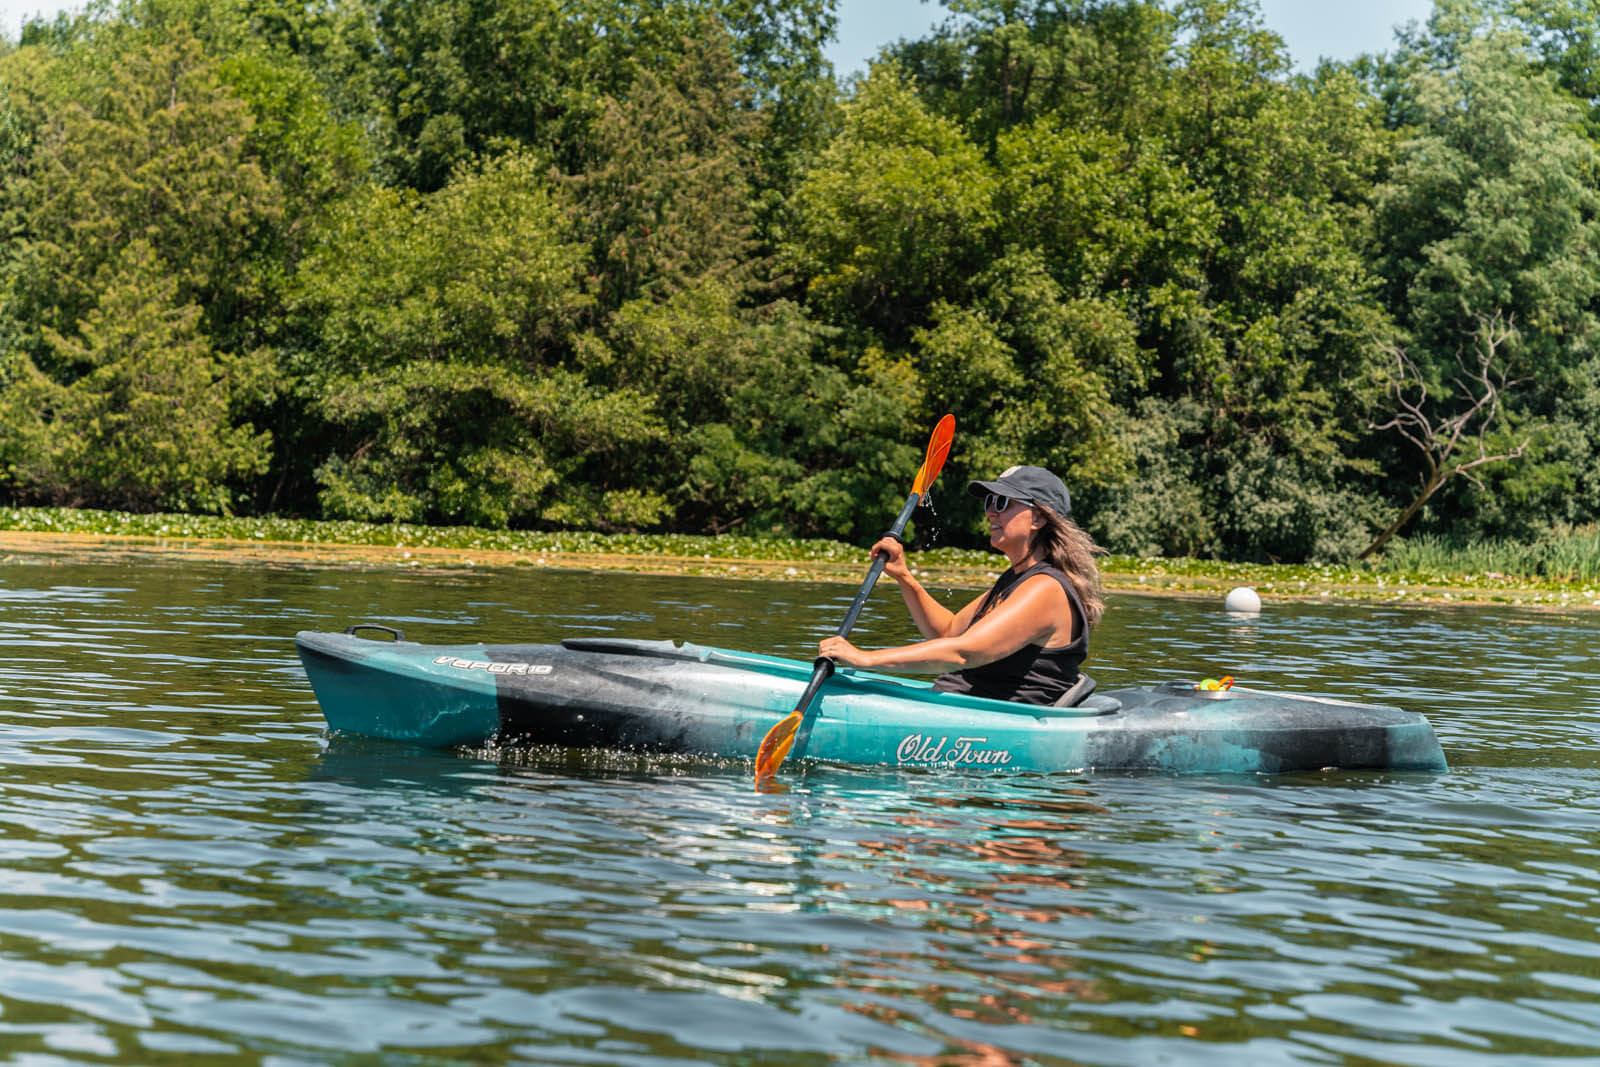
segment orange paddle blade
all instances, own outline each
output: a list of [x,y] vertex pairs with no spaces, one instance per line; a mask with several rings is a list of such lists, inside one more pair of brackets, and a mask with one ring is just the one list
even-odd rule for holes
[[913,486],[913,492],[920,495],[926,493],[938,476],[951,448],[954,431],[955,421],[952,414],[946,414],[938,423],[929,440],[924,461],[917,473]]
[[796,733],[802,720],[802,711],[797,708],[771,728],[763,739],[757,753],[755,775],[758,781],[772,777],[792,747]]

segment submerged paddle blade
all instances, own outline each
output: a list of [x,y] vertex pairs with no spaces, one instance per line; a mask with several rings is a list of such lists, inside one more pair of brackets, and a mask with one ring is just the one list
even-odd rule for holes
[[950,450],[953,439],[955,421],[952,414],[946,414],[936,426],[929,440],[924,461],[915,478],[912,491],[919,495],[925,494],[936,479],[942,468]]
[[797,731],[802,719],[802,710],[797,708],[771,728],[763,739],[757,753],[755,777],[759,781],[772,777],[787,755],[794,742]]

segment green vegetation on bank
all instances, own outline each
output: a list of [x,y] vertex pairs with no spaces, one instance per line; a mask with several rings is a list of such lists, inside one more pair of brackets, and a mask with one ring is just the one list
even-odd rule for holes
[[[854,581],[863,562],[862,547],[829,540],[778,537],[612,534],[592,532],[539,532],[275,518],[236,518],[44,508],[0,508],[0,532],[125,538],[141,543],[227,542],[239,545],[370,546],[397,549],[443,550],[459,560],[475,552],[518,556],[517,562],[561,563],[561,557],[615,557],[621,569],[644,568],[651,560],[717,561],[718,568],[693,573],[720,573],[728,560],[826,567],[822,576],[847,575]],[[1190,591],[1248,584],[1269,596],[1318,596],[1370,600],[1514,601],[1520,603],[1594,606],[1600,599],[1600,528],[1548,538],[1537,545],[1478,543],[1453,550],[1430,538],[1413,545],[1397,542],[1383,557],[1356,565],[1230,563],[1204,560],[1108,557],[1101,566],[1110,586],[1127,590]],[[915,568],[972,586],[988,583],[1000,560],[993,551],[939,547],[911,553]]]
[[[948,0],[942,26],[892,47],[865,77],[840,85],[823,54],[834,27],[834,0],[90,0],[81,14],[28,23],[0,60],[0,503],[472,528],[575,542],[591,529],[638,536],[754,533],[860,544],[894,513],[929,427],[947,410],[959,420],[949,484],[1029,461],[1059,470],[1090,533],[1120,557],[1321,563],[1477,544],[1487,571],[1558,569],[1600,512],[1600,96],[1593,59],[1600,9],[1568,0],[1443,0],[1389,52],[1296,75],[1253,0]],[[975,549],[984,541],[978,503],[954,492],[942,500],[945,541]]]
[[59,508],[0,508],[0,530],[37,533],[74,534],[172,540],[208,540],[318,545],[361,545],[492,552],[694,556],[714,555],[719,558],[803,561],[830,561],[859,558],[861,549],[832,540],[767,537],[604,533],[589,531],[534,532],[459,526],[426,526],[417,524],[175,514],[113,512]]

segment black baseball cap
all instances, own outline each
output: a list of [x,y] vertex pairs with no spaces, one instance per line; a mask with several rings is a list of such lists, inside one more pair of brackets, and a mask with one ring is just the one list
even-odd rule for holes
[[983,497],[991,492],[1030,504],[1042,504],[1065,518],[1070,517],[1071,510],[1070,496],[1063,482],[1048,469],[1035,466],[1013,466],[1004,471],[993,481],[971,481],[966,489],[970,496]]

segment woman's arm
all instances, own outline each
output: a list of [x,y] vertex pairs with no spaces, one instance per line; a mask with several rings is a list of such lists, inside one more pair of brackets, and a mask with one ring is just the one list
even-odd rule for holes
[[885,556],[884,574],[897,583],[909,615],[920,633],[926,638],[937,638],[951,635],[965,629],[968,622],[976,610],[977,600],[968,605],[959,614],[952,612],[937,601],[911,573],[905,558],[904,546],[898,539],[886,537],[874,544],[871,553],[874,557],[881,553]]
[[[1011,594],[985,616],[962,631],[909,645],[873,650],[861,650],[842,637],[830,637],[819,643],[819,654],[844,665],[874,669],[938,673],[981,666],[1003,658],[1030,644],[1046,644],[1064,625],[1073,626],[1070,604],[1058,583],[1045,575],[1036,575],[1017,586]],[[975,606],[969,604],[960,615],[964,615]]]

